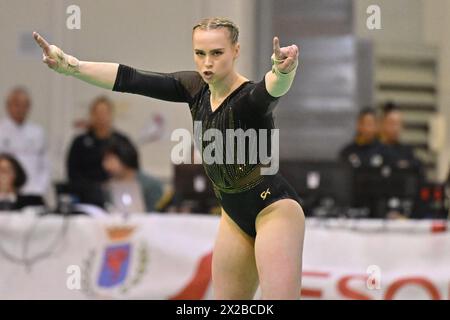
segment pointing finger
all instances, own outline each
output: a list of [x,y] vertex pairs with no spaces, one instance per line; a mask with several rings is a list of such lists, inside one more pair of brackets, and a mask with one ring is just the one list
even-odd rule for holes
[[44,50],[44,53],[48,55],[50,52],[50,50],[48,42],[41,36],[36,32],[33,32],[33,36],[38,45]]
[[276,58],[280,58],[281,55],[280,50],[280,46],[278,37],[274,37],[273,40],[273,50]]

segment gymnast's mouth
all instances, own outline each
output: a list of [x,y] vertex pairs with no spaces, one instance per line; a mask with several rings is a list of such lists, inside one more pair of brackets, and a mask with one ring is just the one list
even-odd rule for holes
[[213,75],[214,73],[211,71],[204,71],[203,74],[204,76],[209,77]]

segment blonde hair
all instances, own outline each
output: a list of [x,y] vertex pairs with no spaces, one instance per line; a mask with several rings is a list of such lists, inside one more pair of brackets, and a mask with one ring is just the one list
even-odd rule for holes
[[211,18],[205,18],[203,19],[193,27],[193,32],[198,28],[201,30],[211,30],[221,28],[223,27],[228,29],[230,33],[230,38],[231,42],[234,46],[238,41],[239,33],[239,29],[235,23],[234,23],[230,20],[226,18],[220,17],[213,17]]

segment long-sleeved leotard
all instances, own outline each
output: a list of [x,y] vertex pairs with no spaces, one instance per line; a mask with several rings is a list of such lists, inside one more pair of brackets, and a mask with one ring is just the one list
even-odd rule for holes
[[[138,70],[121,64],[119,67],[113,90],[123,92],[133,93],[168,101],[189,103],[190,109],[193,121],[201,121],[202,130],[196,133],[204,133],[209,129],[217,129],[222,133],[223,145],[216,145],[216,150],[223,151],[223,162],[209,163],[203,162],[206,173],[218,190],[229,193],[235,193],[249,190],[262,181],[263,177],[260,173],[261,165],[258,146],[260,137],[258,134],[256,144],[249,145],[246,139],[245,156],[245,162],[240,164],[237,160],[236,143],[233,143],[234,151],[234,160],[232,164],[227,163],[226,154],[226,143],[227,129],[247,131],[254,128],[257,134],[260,129],[266,129],[267,150],[264,154],[271,155],[270,136],[270,130],[274,128],[274,124],[272,112],[279,98],[272,97],[267,91],[264,78],[259,82],[248,81],[244,83],[231,93],[213,113],[211,108],[209,87],[198,72],[192,71],[183,71],[171,73],[161,73]],[[202,154],[205,149],[212,141],[202,140],[200,136],[195,136],[202,147]],[[250,158],[255,156],[256,151],[256,163]]]

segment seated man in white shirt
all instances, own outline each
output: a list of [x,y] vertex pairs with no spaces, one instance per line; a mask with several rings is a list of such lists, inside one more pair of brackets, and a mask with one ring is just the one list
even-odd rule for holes
[[11,90],[6,99],[6,116],[0,120],[0,152],[5,152],[10,154],[17,158],[25,170],[28,180],[22,190],[23,194],[44,196],[49,185],[50,175],[50,169],[48,153],[43,128],[26,120],[31,108],[31,99],[26,89],[18,87]]

